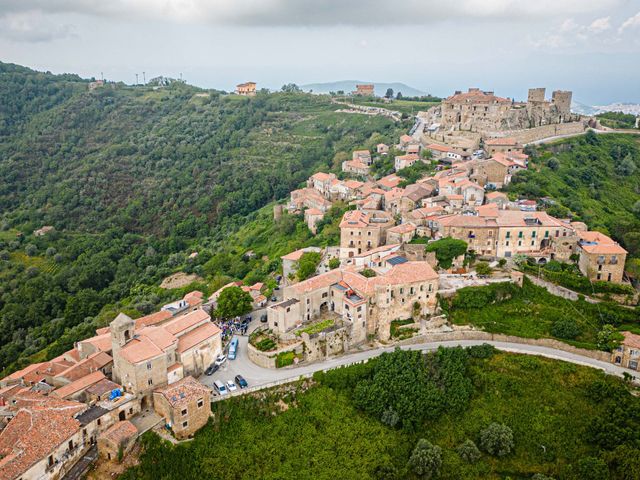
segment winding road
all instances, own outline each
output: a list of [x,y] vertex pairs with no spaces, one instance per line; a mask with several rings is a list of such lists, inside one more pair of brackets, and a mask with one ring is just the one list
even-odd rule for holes
[[[337,357],[332,357],[324,361],[278,369],[271,369],[260,367],[249,360],[247,352],[248,337],[240,337],[240,347],[236,360],[229,360],[213,376],[202,376],[199,381],[212,387],[214,380],[228,381],[233,380],[236,375],[241,374],[247,381],[252,391],[270,386],[275,383],[283,383],[296,380],[303,376],[309,376],[316,372],[365,361],[378,356],[382,353],[393,351],[397,346],[358,351]],[[625,372],[633,376],[640,376],[639,372],[601,361],[564,351],[542,346],[494,341],[477,340],[463,340],[459,341],[428,342],[399,346],[405,350],[434,351],[440,346],[449,347],[461,346],[466,347],[484,344],[490,344],[502,351],[523,354],[536,355],[599,369],[608,374],[622,377]]]

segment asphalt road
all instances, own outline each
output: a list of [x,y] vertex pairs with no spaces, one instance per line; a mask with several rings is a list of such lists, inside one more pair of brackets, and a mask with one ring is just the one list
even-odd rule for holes
[[[211,386],[214,380],[226,381],[231,380],[238,374],[242,375],[251,387],[256,387],[274,382],[286,380],[296,380],[301,376],[324,370],[368,360],[377,356],[384,352],[393,351],[396,347],[374,349],[357,352],[338,357],[333,357],[325,361],[279,369],[269,369],[257,366],[249,360],[247,353],[248,337],[240,337],[239,352],[236,360],[228,360],[215,375],[201,377],[201,383]],[[401,346],[402,349],[428,351],[435,350],[440,346],[450,347],[459,346],[464,347],[488,343],[503,351],[541,356],[599,369],[611,375],[622,376],[625,371],[634,376],[640,376],[638,372],[620,367],[613,364],[546,347],[531,345],[492,341],[470,340],[461,341],[428,342],[412,345]]]

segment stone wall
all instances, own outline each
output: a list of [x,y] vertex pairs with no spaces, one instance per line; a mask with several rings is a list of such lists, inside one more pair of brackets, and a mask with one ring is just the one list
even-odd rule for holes
[[519,143],[526,144],[546,138],[557,136],[575,134],[584,132],[586,128],[586,123],[581,121],[567,123],[546,125],[527,129],[490,132],[486,132],[485,136],[490,138],[497,137],[506,137],[515,138]]
[[306,333],[302,333],[301,337],[304,344],[305,361],[310,361],[323,360],[331,356],[346,353],[349,349],[349,334],[346,327],[342,327],[332,331],[324,332],[310,336]]
[[557,340],[545,338],[541,339],[524,338],[520,337],[500,334],[494,334],[486,332],[474,330],[457,330],[459,331],[430,333],[426,335],[421,335],[400,342],[401,345],[405,345],[418,344],[426,342],[460,341],[469,340],[481,340],[540,346],[555,349],[582,356],[605,362],[610,362],[611,357],[610,353],[601,351],[584,349],[572,346]]
[[265,352],[259,350],[249,343],[248,344],[248,355],[250,360],[257,365],[264,368],[276,369],[275,361],[278,354],[282,352],[294,351],[298,354],[303,352],[303,341],[298,341],[297,343],[291,344],[276,350]]

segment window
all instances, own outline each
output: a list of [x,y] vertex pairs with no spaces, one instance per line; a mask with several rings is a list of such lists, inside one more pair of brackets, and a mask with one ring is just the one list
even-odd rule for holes
[[428,291],[431,292],[432,292],[433,284],[429,284],[428,287]]
[[531,242],[531,246],[535,246],[535,240],[532,240]]
[[523,232],[521,231],[519,231],[518,236],[518,238],[522,238],[523,236]]
[[549,230],[545,231],[544,237],[547,238],[549,237],[549,231],[547,231]]
[[508,242],[507,240],[505,243],[505,246],[509,246],[510,244],[509,240]]
[[151,379],[152,378],[148,379],[148,384],[150,387],[153,383],[153,380]]
[[536,236],[537,232],[535,231],[533,231],[532,234],[532,238],[536,238]]
[[181,410],[181,414],[182,416],[186,416],[188,412],[186,408]]
[[54,457],[50,456],[48,458],[48,465],[51,466],[52,466],[54,462],[53,463],[53,458]]
[[322,294],[322,298],[326,298],[328,295],[328,293],[326,292]]
[[147,368],[147,370],[151,370],[152,366],[151,362],[147,362],[146,366]]
[[506,238],[509,239],[511,235],[510,236],[510,231],[507,231],[506,234]]
[[520,239],[518,242],[518,246],[522,246],[522,242]]
[[183,429],[184,428],[187,428],[188,424],[188,421],[184,421],[182,424]]
[[410,287],[410,294],[413,295],[414,293],[414,288],[412,287]]
[[403,294],[404,293],[404,289],[401,287],[399,291],[400,294]]
[[74,447],[73,440],[70,440],[68,443],[68,448],[69,450],[73,450]]

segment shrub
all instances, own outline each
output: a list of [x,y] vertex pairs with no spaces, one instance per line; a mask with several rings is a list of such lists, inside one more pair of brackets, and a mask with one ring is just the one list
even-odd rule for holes
[[564,339],[569,339],[571,340],[577,338],[581,334],[581,330],[579,326],[575,320],[571,318],[561,318],[552,324],[551,332],[553,336]]
[[392,408],[390,407],[384,411],[381,418],[381,422],[386,425],[390,427],[394,427],[398,424],[400,419],[399,414]]
[[514,447],[513,432],[507,425],[495,423],[492,423],[480,433],[480,446],[489,454],[500,457],[509,454]]
[[531,478],[531,480],[554,480],[554,478],[540,473],[536,473],[538,474],[534,474]]
[[467,250],[467,243],[462,240],[455,239],[450,237],[447,237],[427,244],[426,251],[429,252],[435,252],[439,267],[443,269],[451,268],[453,259],[465,254]]
[[475,463],[481,457],[481,453],[474,442],[468,439],[458,447],[457,451],[462,460],[466,461],[468,463]]
[[487,262],[480,262],[476,264],[475,268],[478,275],[491,275],[491,274],[493,270],[492,269]]
[[408,465],[415,474],[425,479],[430,479],[436,476],[439,472],[442,462],[442,451],[440,447],[432,444],[424,439],[420,439],[413,451],[409,460]]
[[606,463],[602,459],[594,457],[586,457],[579,460],[576,466],[575,477],[581,480],[607,480],[609,477],[609,471]]
[[265,338],[261,340],[255,345],[258,350],[263,351],[267,351],[275,349],[277,345],[275,341],[273,339],[269,338]]
[[494,355],[498,351],[493,345],[485,344],[468,347],[466,350],[469,357],[476,358],[488,358]]
[[330,269],[335,269],[339,267],[340,265],[340,260],[337,258],[333,258],[329,260],[328,265]]
[[498,260],[498,264],[500,268],[504,268],[505,264],[506,266],[507,260],[505,258],[501,258]]
[[315,274],[317,268],[321,260],[321,255],[317,252],[305,252],[301,257],[298,262],[297,276],[300,281],[305,280]]
[[281,352],[276,356],[276,368],[281,368],[293,364],[295,356],[295,352],[291,351]]
[[376,276],[376,272],[374,270],[367,268],[366,268],[361,271],[360,272],[361,275],[367,278],[371,278]]
[[36,245],[32,244],[28,244],[25,248],[25,252],[29,257],[34,256],[36,255],[38,250]]

